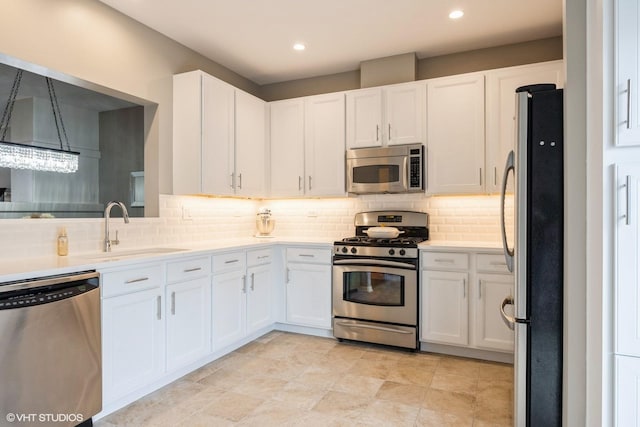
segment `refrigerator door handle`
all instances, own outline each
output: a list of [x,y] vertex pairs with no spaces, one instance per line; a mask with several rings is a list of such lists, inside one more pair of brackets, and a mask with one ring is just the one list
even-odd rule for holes
[[509,172],[513,170],[515,175],[515,155],[514,151],[510,151],[506,163],[503,178],[501,192],[501,202],[500,213],[501,229],[503,248],[506,261],[507,267],[510,272],[513,272],[514,256],[514,250],[508,247],[506,232],[505,213],[505,205],[507,182]]
[[509,329],[514,330],[515,326],[516,320],[514,316],[509,316],[505,311],[505,307],[508,305],[514,305],[514,301],[512,297],[510,296],[505,298],[502,302],[501,306],[500,311],[501,316],[506,325]]

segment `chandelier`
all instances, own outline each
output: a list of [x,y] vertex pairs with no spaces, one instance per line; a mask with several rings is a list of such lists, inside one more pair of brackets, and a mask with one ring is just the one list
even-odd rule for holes
[[[18,70],[11,89],[9,97],[0,122],[0,129],[2,129],[2,135],[0,139],[0,166],[15,169],[24,169],[40,171],[47,171],[65,173],[75,173],[78,168],[79,153],[71,150],[65,128],[62,119],[61,112],[55,92],[52,79],[45,76],[58,137],[60,144],[60,149],[43,147],[5,141],[8,127],[16,98],[21,81],[23,70]],[[63,146],[63,135],[66,142],[67,150]]]

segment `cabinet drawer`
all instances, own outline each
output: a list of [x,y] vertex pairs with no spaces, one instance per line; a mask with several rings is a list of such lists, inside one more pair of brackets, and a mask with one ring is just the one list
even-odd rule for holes
[[163,264],[142,266],[125,270],[110,272],[102,274],[102,296],[107,297],[135,292],[159,287],[163,285]]
[[213,256],[213,275],[221,272],[233,270],[244,269],[246,265],[245,252],[231,252],[233,253],[222,254]]
[[317,263],[330,264],[331,262],[331,249],[303,248],[287,248],[287,262],[294,262]]
[[187,280],[208,275],[211,273],[211,258],[206,256],[204,257],[193,258],[167,263],[167,282],[170,283]]
[[440,252],[423,252],[422,257],[422,269],[440,269],[467,270],[469,267],[469,255],[466,253]]
[[510,273],[507,267],[504,255],[492,254],[477,254],[477,270],[481,272],[485,272],[500,273],[510,274]]
[[260,250],[253,250],[247,252],[247,265],[252,266],[266,264],[271,263],[272,259],[272,249],[262,249]]

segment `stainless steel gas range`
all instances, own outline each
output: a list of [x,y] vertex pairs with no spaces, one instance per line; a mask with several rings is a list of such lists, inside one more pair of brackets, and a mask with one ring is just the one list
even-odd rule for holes
[[[334,243],[333,264],[333,333],[336,338],[383,344],[412,349],[418,349],[418,303],[419,299],[418,244],[428,238],[428,214],[422,212],[404,211],[373,211],[358,213],[355,217],[356,235]],[[395,236],[382,238],[369,235]]]

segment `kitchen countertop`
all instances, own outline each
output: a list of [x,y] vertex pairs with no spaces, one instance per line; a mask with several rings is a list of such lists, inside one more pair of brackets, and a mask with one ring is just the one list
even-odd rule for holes
[[[331,248],[336,239],[324,238],[319,239],[282,237],[263,238],[253,237],[196,242],[154,247],[131,248],[125,247],[114,248],[110,253],[99,252],[76,254],[63,257],[54,255],[45,257],[15,259],[0,262],[0,283],[37,277],[70,273],[87,270],[106,270],[146,262],[163,261],[169,258],[177,259],[201,254],[266,247],[272,245],[304,245]],[[420,243],[419,249],[430,250],[468,250],[501,251],[501,244],[497,242],[432,241]],[[167,252],[159,252],[162,248],[167,248]],[[178,249],[170,252],[171,248]]]

